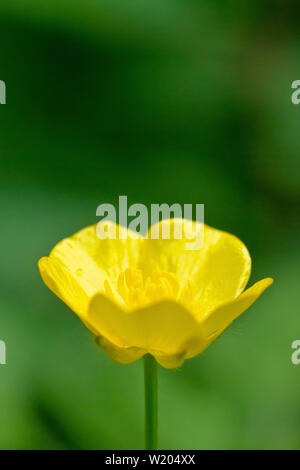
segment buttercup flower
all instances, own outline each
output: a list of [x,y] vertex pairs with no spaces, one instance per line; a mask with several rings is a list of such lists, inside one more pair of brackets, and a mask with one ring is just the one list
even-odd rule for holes
[[[115,360],[121,363],[131,363],[149,352],[164,368],[175,368],[182,364],[185,359],[193,357],[204,351],[228,326],[254,302],[274,280],[265,278],[244,291],[251,272],[251,259],[245,244],[232,235],[204,225],[204,244],[199,250],[186,250],[186,243],[190,242],[196,232],[203,229],[203,224],[182,219],[170,219],[159,223],[156,227],[160,234],[165,224],[170,224],[170,239],[143,237],[136,233],[107,221],[101,223],[106,225],[107,239],[99,239],[95,224],[56,244],[49,257],[42,257],[39,262],[40,273],[46,285],[77,314],[84,324],[96,335],[98,344]],[[175,239],[174,233],[179,229],[183,235],[183,239]],[[110,233],[117,233],[115,238],[110,237]]]

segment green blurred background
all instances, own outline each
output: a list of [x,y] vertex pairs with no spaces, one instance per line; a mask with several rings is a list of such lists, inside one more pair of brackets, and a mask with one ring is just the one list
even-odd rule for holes
[[74,314],[43,285],[37,269],[38,258],[49,253],[55,242],[96,221],[96,207],[103,202],[117,203],[119,195],[128,195],[128,203],[205,203],[205,223],[234,233],[246,243],[253,257],[252,283],[266,276],[275,277],[275,285],[204,354],[186,362],[179,371],[159,370],[160,414],[160,446],[164,449],[300,449],[300,367],[291,363],[291,343],[300,337],[299,289],[300,107],[291,104],[291,82],[300,78],[299,3],[289,0],[63,0],[0,0],[0,78],[7,84],[7,104],[0,107],[1,211],[0,338],[7,344],[7,365],[0,366],[0,449],[137,449],[143,447],[143,378],[141,361],[129,366],[116,365],[94,346],[93,339]]

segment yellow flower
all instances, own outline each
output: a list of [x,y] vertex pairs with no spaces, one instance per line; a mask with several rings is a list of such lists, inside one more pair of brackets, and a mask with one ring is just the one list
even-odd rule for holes
[[[232,235],[204,225],[204,245],[198,250],[186,250],[186,243],[191,241],[196,232],[203,229],[203,225],[183,219],[171,219],[159,223],[156,227],[160,233],[165,224],[170,224],[170,239],[144,237],[106,220],[108,239],[98,239],[95,226],[90,226],[57,244],[48,257],[41,258],[39,262],[40,273],[46,285],[78,315],[83,322],[97,337],[97,343],[115,360],[121,363],[131,363],[147,353],[152,354],[163,367],[170,368],[178,367],[185,360],[202,352],[241,314],[252,304],[273,281],[269,278],[262,279],[244,292],[251,270],[251,259],[245,244]],[[174,239],[175,230],[184,229],[183,239]],[[109,236],[116,231],[114,239]]]

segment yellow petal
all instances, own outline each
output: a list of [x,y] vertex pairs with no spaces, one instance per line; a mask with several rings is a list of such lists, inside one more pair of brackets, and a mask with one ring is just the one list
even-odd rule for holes
[[98,239],[96,225],[88,227],[65,239],[58,243],[51,252],[49,258],[41,258],[39,265],[42,277],[47,286],[78,314],[86,315],[89,300],[98,292],[105,292],[108,281],[114,297],[118,301],[123,302],[117,291],[117,280],[120,273],[127,268],[136,266],[140,249],[140,245],[144,239],[136,233],[110,222],[105,221],[100,224],[105,225],[109,233],[116,233],[116,239]]
[[122,364],[128,364],[133,362],[141,358],[146,352],[145,350],[139,348],[133,347],[119,347],[115,345],[102,336],[98,336],[96,339],[96,343],[105,351],[110,358]]
[[135,347],[149,352],[162,361],[165,356],[169,356],[181,354],[190,354],[193,349],[207,346],[207,341],[201,338],[201,330],[200,326],[189,312],[186,311],[184,307],[175,302],[166,300],[154,305],[131,312],[124,311],[103,295],[97,294],[91,301],[87,317],[87,321],[97,333],[119,348]]
[[154,354],[154,356],[157,362],[163,367],[167,369],[172,369],[180,367],[183,364],[186,357],[186,351],[184,350],[176,354],[167,355],[161,354]]
[[56,258],[43,257],[38,261],[39,268],[42,279],[49,289],[71,308],[77,314],[82,317],[86,314],[90,299],[77,281],[70,273],[66,267]]
[[[243,291],[249,279],[251,268],[251,259],[247,249],[243,243],[233,235],[207,226],[202,224],[184,219],[172,219],[163,221],[150,229],[147,242],[143,245],[139,267],[148,275],[153,271],[158,269],[172,273],[181,283],[181,292],[184,297],[188,283],[192,283],[196,291],[193,309],[199,321],[203,314],[213,310],[218,306],[235,298]],[[199,250],[187,250],[187,243],[196,238],[196,233],[200,236],[204,227],[204,244]],[[170,231],[170,239],[161,239],[162,229],[169,223],[171,224]],[[178,232],[182,233],[183,239],[175,239],[174,235]],[[151,234],[159,233],[160,239],[151,239]]]
[[264,291],[266,289],[273,283],[273,279],[269,278],[265,278],[255,284],[240,295],[239,297],[232,301],[219,307],[205,317],[201,324],[203,335],[207,336],[220,332],[220,333],[232,323],[232,321],[240,315],[251,306]]
[[212,335],[207,338],[203,338],[201,330],[200,336],[196,337],[192,337],[181,346],[179,352],[176,354],[172,354],[152,353],[155,358],[159,364],[165,368],[170,369],[176,368],[180,367],[183,363],[185,359],[191,358],[201,353],[218,337],[220,333],[216,335]]
[[[129,364],[138,360],[148,352],[146,350],[134,347],[119,347],[115,345],[102,336],[98,336],[96,339],[96,343],[105,351],[110,358],[117,362],[121,364]],[[169,369],[177,368],[181,366],[185,360],[187,353],[185,349],[176,354],[172,354],[152,353],[158,363],[163,367]],[[92,328],[88,325],[87,325],[90,329]]]

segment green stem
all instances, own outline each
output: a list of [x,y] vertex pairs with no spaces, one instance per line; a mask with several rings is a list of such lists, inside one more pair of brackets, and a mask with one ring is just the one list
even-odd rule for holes
[[157,364],[155,359],[151,355],[147,354],[144,357],[144,373],[145,395],[145,446],[146,450],[153,450],[157,449],[158,441],[158,404],[157,381]]

